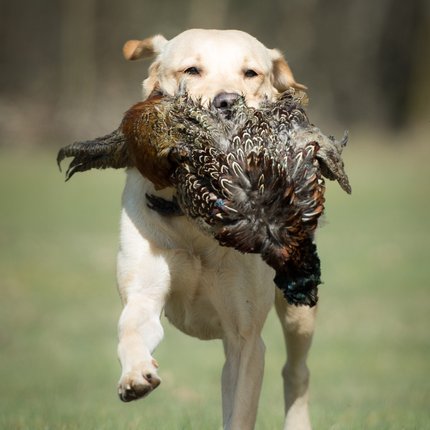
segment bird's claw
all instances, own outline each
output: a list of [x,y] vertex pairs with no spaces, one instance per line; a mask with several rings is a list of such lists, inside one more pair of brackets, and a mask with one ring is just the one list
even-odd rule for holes
[[179,216],[183,215],[183,213],[179,206],[175,197],[174,196],[172,200],[168,200],[161,197],[156,196],[152,194],[145,194],[147,201],[147,205],[150,209],[155,211],[161,215],[166,216]]

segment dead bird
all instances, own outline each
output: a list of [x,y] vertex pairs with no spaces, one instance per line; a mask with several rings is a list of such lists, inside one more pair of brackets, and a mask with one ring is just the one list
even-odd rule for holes
[[320,282],[320,263],[312,237],[324,208],[324,176],[330,179],[337,179],[342,188],[350,194],[351,190],[340,154],[347,141],[347,135],[340,143],[322,134],[318,128],[310,124],[305,112],[293,94],[287,93],[275,103],[268,103],[260,109],[247,111],[239,126],[229,136],[227,150],[206,143],[180,144],[172,149],[171,157],[176,159],[177,168],[174,172],[177,202],[169,202],[154,196],[148,196],[151,207],[167,215],[182,213],[179,209],[217,239],[221,245],[233,247],[241,252],[260,253],[263,259],[276,270],[275,282],[290,303],[313,305],[317,302],[317,287]]
[[[213,148],[193,149],[189,161],[181,160],[175,172],[178,205],[188,217],[198,222],[201,228],[213,235],[221,245],[232,247],[244,253],[258,253],[276,271],[275,282],[290,303],[314,306],[317,300],[317,287],[320,282],[320,264],[313,239],[313,235],[324,208],[324,186],[315,157],[319,147],[317,143],[313,142],[303,148],[292,146],[286,150],[283,163],[268,150],[263,148],[252,150],[246,155],[240,148],[233,148],[227,152],[218,151]],[[152,195],[150,202],[154,207],[157,203]]]
[[226,127],[227,123],[222,121],[221,114],[214,109],[203,109],[199,103],[191,102],[186,95],[171,97],[154,92],[147,100],[135,104],[126,112],[119,127],[111,133],[91,140],[76,142],[60,149],[57,156],[57,162],[61,170],[61,163],[64,159],[69,157],[73,158],[66,172],[66,180],[70,179],[75,173],[95,169],[136,167],[142,175],[154,183],[156,189],[161,189],[173,186],[172,175],[175,167],[170,158],[170,151],[180,142],[186,142],[189,146],[200,139],[207,144],[219,145],[227,133]]
[[119,129],[104,137],[95,140],[94,149],[90,141],[78,143],[60,150],[58,162],[69,156],[74,157],[66,176],[70,178],[74,173],[92,168],[121,167],[135,167],[159,189],[172,186],[176,188],[176,200],[169,202],[155,196],[147,196],[150,207],[165,215],[185,214],[222,245],[232,247],[242,252],[257,253],[276,271],[275,282],[290,303],[314,306],[317,301],[317,288],[320,282],[320,263],[312,237],[324,208],[324,176],[332,180],[336,179],[345,191],[351,191],[340,154],[347,141],[346,136],[340,143],[325,135],[310,123],[300,102],[291,90],[274,102],[267,102],[259,109],[248,108],[240,99],[233,107],[227,119],[211,108],[205,108],[185,96],[171,97],[156,95],[134,106],[126,113]]

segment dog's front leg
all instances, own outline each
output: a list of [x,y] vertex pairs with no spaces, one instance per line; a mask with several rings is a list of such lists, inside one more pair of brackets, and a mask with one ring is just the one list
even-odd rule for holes
[[161,381],[157,374],[158,365],[151,354],[163,337],[163,330],[160,323],[159,316],[161,309],[159,304],[149,299],[143,294],[132,294],[128,297],[128,301],[123,310],[119,323],[119,337],[118,354],[122,368],[122,372],[118,387],[118,393],[121,399],[126,402],[138,399],[147,395],[160,384]]
[[163,331],[160,320],[160,316],[170,287],[170,278],[168,265],[162,252],[158,251],[141,236],[127,214],[123,213],[121,222],[122,226],[121,245],[118,257],[118,286],[124,306],[120,319],[118,328],[119,334],[118,354],[122,369],[118,390],[121,400],[128,402],[143,397],[148,394],[160,384],[160,379],[157,374],[158,364],[151,355],[163,337]]

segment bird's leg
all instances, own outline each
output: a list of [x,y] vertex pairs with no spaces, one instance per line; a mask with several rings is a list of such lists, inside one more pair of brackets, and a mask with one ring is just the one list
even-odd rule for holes
[[179,206],[175,197],[171,201],[151,194],[146,194],[147,205],[150,209],[155,211],[164,216],[179,216],[183,215],[183,213]]

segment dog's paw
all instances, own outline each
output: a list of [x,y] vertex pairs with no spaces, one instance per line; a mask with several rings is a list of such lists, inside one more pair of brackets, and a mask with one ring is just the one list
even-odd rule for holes
[[122,375],[118,385],[118,394],[121,400],[125,402],[129,402],[146,396],[152,392],[161,383],[161,379],[157,376],[156,367],[159,367],[153,359],[153,366],[147,366],[143,365],[133,370]]

